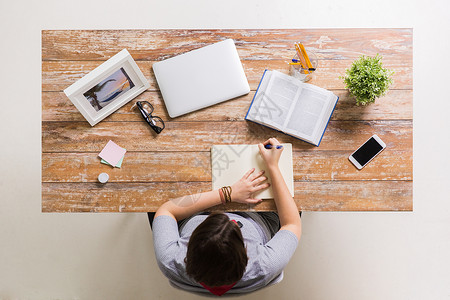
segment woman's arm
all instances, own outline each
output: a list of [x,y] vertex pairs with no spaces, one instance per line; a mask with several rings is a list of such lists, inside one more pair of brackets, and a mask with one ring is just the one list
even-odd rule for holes
[[[167,201],[156,211],[155,218],[161,215],[167,215],[178,221],[203,211],[211,207],[222,204],[218,189],[212,191],[185,196]],[[262,199],[254,199],[250,196],[255,192],[266,188],[270,185],[264,181],[267,179],[264,175],[263,177],[264,171],[253,174],[256,169],[251,169],[238,181],[232,185],[231,200],[234,202],[253,204],[259,203]]]
[[[262,156],[268,168],[268,172],[270,173],[272,181],[272,188],[274,195],[274,199],[280,219],[281,226],[281,230],[288,230],[292,232],[300,239],[301,233],[301,221],[297,207],[293,199],[283,178],[280,170],[278,164],[279,159],[283,150],[283,147],[276,147],[281,145],[274,137],[261,144],[258,145]],[[272,144],[271,149],[266,149],[265,145]]]

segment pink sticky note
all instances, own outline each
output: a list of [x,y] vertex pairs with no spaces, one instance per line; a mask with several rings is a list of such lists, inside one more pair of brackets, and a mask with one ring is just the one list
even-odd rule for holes
[[107,144],[99,154],[99,156],[113,166],[116,166],[126,152],[126,149],[123,148],[119,146],[112,141],[110,140]]

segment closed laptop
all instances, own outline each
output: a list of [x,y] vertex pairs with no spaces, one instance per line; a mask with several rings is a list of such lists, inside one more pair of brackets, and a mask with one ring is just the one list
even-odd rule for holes
[[170,58],[153,64],[153,69],[166,106],[169,116],[172,118],[228,100],[244,95],[250,92],[250,88],[234,43],[233,39],[228,39],[223,41]]

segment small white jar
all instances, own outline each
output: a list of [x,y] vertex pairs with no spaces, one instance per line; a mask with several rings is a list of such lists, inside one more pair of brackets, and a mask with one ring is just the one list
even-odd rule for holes
[[109,175],[106,173],[101,173],[100,175],[99,173],[98,180],[100,183],[104,183],[108,182],[109,178]]

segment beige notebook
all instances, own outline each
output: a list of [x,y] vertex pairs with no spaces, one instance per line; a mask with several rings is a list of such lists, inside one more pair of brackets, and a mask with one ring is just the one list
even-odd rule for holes
[[[263,169],[267,171],[266,166],[259,152],[258,145],[216,145],[211,147],[212,184],[212,189],[218,189],[224,186],[230,186],[242,178],[245,173],[252,168],[256,168],[255,173]],[[279,166],[284,179],[292,196],[294,196],[293,171],[292,148],[292,144],[282,144],[284,148],[279,161]],[[272,187],[269,188],[255,194],[254,197],[260,199],[273,199]],[[270,175],[266,171],[265,176],[268,177],[268,182],[271,183]]]

